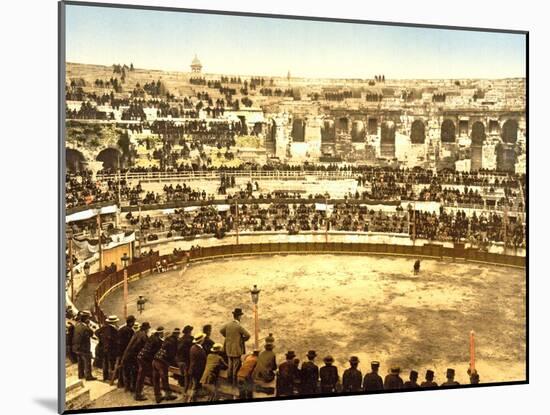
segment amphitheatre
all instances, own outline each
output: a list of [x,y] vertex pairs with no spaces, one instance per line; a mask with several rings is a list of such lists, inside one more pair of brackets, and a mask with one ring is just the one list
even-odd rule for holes
[[[392,366],[399,366],[405,381],[410,370],[435,370],[437,383],[444,382],[447,367],[455,368],[458,382],[469,384],[470,332],[475,332],[475,366],[483,383],[518,382],[526,379],[526,152],[525,79],[474,79],[398,80],[379,75],[366,79],[312,79],[287,76],[254,76],[207,73],[196,56],[188,71],[172,72],[135,68],[130,62],[111,66],[66,63],[66,201],[67,303],[73,310],[90,309],[94,326],[103,324],[106,316],[130,314],[168,330],[190,324],[198,334],[202,325],[213,324],[212,339],[223,342],[218,328],[231,319],[231,310],[239,306],[244,312],[242,324],[253,334],[246,347],[253,350],[255,322],[249,288],[256,284],[261,290],[258,306],[259,349],[270,332],[275,338],[277,362],[283,362],[286,351],[294,350],[302,362],[308,349],[317,349],[319,365],[325,355],[332,354],[341,375],[351,355],[359,356],[362,373],[368,373],[371,360],[379,360],[383,377]],[[76,409],[140,404],[107,382],[76,381],[76,364],[67,362],[68,407]],[[141,315],[135,306],[139,294],[148,301]],[[421,259],[420,273],[413,273],[414,260]],[[129,255],[127,268],[120,258]],[[179,394],[177,381],[169,380]]]

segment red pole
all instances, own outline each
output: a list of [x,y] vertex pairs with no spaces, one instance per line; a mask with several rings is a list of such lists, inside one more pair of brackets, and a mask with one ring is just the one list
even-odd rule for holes
[[470,370],[472,374],[475,370],[475,341],[474,332],[472,329],[470,332]]
[[258,349],[259,347],[259,331],[258,312],[258,308],[257,304],[254,304],[254,308],[255,328],[255,348]]
[[124,278],[124,311],[123,315],[125,320],[127,318],[127,314],[128,296],[128,274],[127,267],[125,267],[123,272]]

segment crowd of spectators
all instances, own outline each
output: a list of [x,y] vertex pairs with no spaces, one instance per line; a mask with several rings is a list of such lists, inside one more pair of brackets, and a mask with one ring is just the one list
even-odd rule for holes
[[[189,325],[169,331],[160,326],[153,330],[150,323],[145,321],[138,323],[133,315],[128,316],[125,324],[119,327],[119,318],[113,315],[106,318],[104,323],[98,329],[90,320],[91,312],[81,311],[75,316],[70,306],[66,313],[66,330],[67,358],[78,366],[78,377],[90,381],[98,381],[93,372],[94,366],[102,375],[103,381],[117,380],[117,386],[124,389],[138,402],[151,400],[145,393],[144,385],[147,377],[153,387],[155,402],[181,400],[185,402],[226,400],[237,398],[247,400],[253,399],[256,393],[277,397],[325,395],[341,393],[376,392],[386,390],[455,387],[459,385],[455,378],[455,369],[447,368],[445,375],[445,381],[438,385],[434,370],[427,368],[423,381],[419,381],[418,370],[410,369],[408,380],[402,380],[400,366],[392,365],[384,376],[379,373],[381,364],[377,361],[370,362],[370,370],[363,375],[358,356],[349,357],[349,366],[341,374],[332,355],[325,355],[321,366],[317,362],[318,353],[314,350],[304,351],[303,362],[293,350],[286,351],[283,362],[277,363],[275,339],[271,333],[264,340],[262,350],[255,348],[247,354],[244,345],[252,336],[239,322],[244,312],[239,308],[234,309],[232,320],[214,332],[211,324],[204,325],[201,332],[195,333],[194,327]],[[174,393],[169,381],[170,371],[178,381],[181,397]],[[478,372],[469,368],[467,372],[471,384],[478,384],[480,380]],[[92,363],[92,338],[98,339]],[[222,390],[219,386],[223,381],[228,386]],[[221,342],[214,341],[217,336]]]

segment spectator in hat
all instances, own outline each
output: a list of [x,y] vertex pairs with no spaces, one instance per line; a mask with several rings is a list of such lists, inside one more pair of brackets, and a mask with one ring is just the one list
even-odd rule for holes
[[437,383],[434,380],[435,375],[433,370],[427,370],[426,373],[425,377],[425,381],[421,383],[420,387],[423,388],[433,388],[438,387]]
[[420,387],[417,382],[418,378],[418,372],[414,370],[411,370],[410,373],[409,380],[405,382],[403,388],[406,389],[417,389]]
[[119,363],[117,369],[115,369],[119,371],[118,382],[118,387],[121,388],[125,386],[125,378],[124,369],[122,365],[122,357],[130,341],[134,334],[134,326],[136,319],[133,315],[129,315],[126,320],[126,325],[120,328],[118,332],[118,361]]
[[227,364],[221,355],[223,352],[223,345],[219,343],[214,343],[211,348],[207,358],[205,368],[200,382],[209,393],[207,399],[209,401],[213,401],[217,400],[218,389],[219,385],[219,374],[221,370],[227,369]]
[[314,394],[318,393],[319,368],[314,362],[317,355],[315,350],[309,350],[306,356],[308,360],[302,363],[301,370],[301,394]]
[[451,368],[448,368],[446,372],[447,381],[441,384],[443,385],[440,386],[456,386],[460,383],[454,380],[455,376],[455,370]]
[[118,355],[118,347],[119,343],[118,334],[118,328],[116,324],[119,320],[117,316],[111,314],[105,321],[104,325],[96,331],[95,335],[97,336],[101,345],[101,353],[103,357],[102,363],[103,375],[103,380],[106,381],[110,380],[110,373],[115,370],[115,366]]
[[74,331],[75,327],[74,323],[69,320],[66,320],[66,330],[65,334],[66,346],[66,355],[73,364],[78,363],[78,359],[76,354],[73,350],[73,346],[72,348],[73,343]]
[[478,373],[476,369],[473,370],[473,371],[469,368],[468,367],[467,373],[470,379],[470,384],[479,384],[480,382],[480,378]]
[[203,332],[206,336],[206,337],[203,343],[203,347],[207,354],[211,352],[210,351],[214,343],[214,342],[211,338],[212,329],[212,325],[208,324],[203,326]]
[[79,379],[85,379],[89,381],[95,380],[98,378],[93,377],[91,370],[92,370],[92,365],[91,360],[92,356],[91,349],[91,338],[93,335],[93,331],[89,326],[91,313],[86,310],[80,312],[80,314],[77,318],[74,331],[73,340],[73,352],[77,355],[78,363],[78,375]]
[[383,381],[381,377],[379,376],[378,372],[380,364],[378,361],[371,361],[371,372],[366,374],[363,380],[363,390],[368,392],[369,391],[379,391],[384,389]]
[[228,358],[228,376],[234,388],[237,384],[236,376],[241,365],[241,357],[245,352],[245,342],[250,339],[250,333],[240,325],[240,320],[243,314],[242,310],[239,308],[235,308],[233,312],[233,320],[222,327],[220,332],[225,339],[224,346],[225,352]]
[[265,350],[260,353],[258,357],[256,366],[254,370],[253,375],[254,380],[268,383],[272,382],[275,378],[275,371],[277,370],[276,357],[273,351],[274,347],[274,343],[270,343],[266,342],[264,346]]
[[138,367],[135,396],[135,400],[140,401],[148,400],[143,394],[143,390],[145,378],[146,377],[152,378],[152,365],[154,357],[161,347],[163,342],[164,332],[164,328],[160,325],[156,330],[146,341],[142,349],[137,355]]
[[180,370],[181,377],[180,378],[180,384],[183,388],[183,393],[186,394],[188,390],[190,384],[189,369],[189,356],[191,347],[192,347],[194,338],[192,334],[193,327],[187,324],[183,329],[183,336],[179,339],[176,357],[176,364]]
[[390,373],[385,377],[384,382],[384,389],[387,390],[402,389],[403,387],[403,381],[399,374],[400,374],[400,369],[398,366],[394,366],[390,369]]
[[189,373],[191,384],[191,393],[187,402],[193,402],[201,389],[201,385],[200,381],[206,365],[206,353],[202,345],[206,337],[205,333],[201,333],[195,337],[189,355]]
[[239,397],[242,399],[252,399],[253,397],[254,382],[253,377],[253,372],[257,364],[259,353],[259,349],[255,349],[252,353],[246,356],[237,374],[237,379],[239,387]]
[[137,358],[138,354],[144,346],[148,338],[148,332],[150,328],[149,322],[144,322],[140,325],[139,329],[132,337],[122,356],[121,360],[125,378],[125,390],[134,393],[136,389],[137,376],[138,372],[138,363]]
[[328,355],[323,360],[325,366],[321,367],[319,371],[320,381],[320,389],[321,393],[333,393],[337,391],[337,384],[339,380],[338,370],[334,365],[333,367],[334,359],[332,356]]
[[363,377],[361,372],[358,368],[359,360],[357,356],[351,356],[349,361],[350,365],[350,368],[346,369],[343,374],[342,380],[343,392],[361,392],[362,381]]
[[[172,334],[165,339],[157,353],[155,354],[152,365],[152,380],[156,402],[160,403],[163,399],[168,401],[176,399],[176,396],[172,394],[168,381],[168,371],[170,366],[175,364],[175,358],[177,350],[177,344],[181,329],[177,328],[173,330]],[[164,398],[161,394],[161,386],[165,393]]]
[[294,351],[288,351],[285,355],[286,360],[279,365],[278,372],[276,390],[277,388],[277,396],[292,396],[294,393],[294,386],[296,381],[298,377],[298,371],[296,366],[294,362],[295,355]]

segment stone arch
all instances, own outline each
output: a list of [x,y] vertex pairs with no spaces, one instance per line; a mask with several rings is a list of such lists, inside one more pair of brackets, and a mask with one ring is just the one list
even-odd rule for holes
[[510,145],[506,143],[500,143],[496,146],[497,166],[497,170],[502,171],[508,171],[513,172],[515,169],[516,155],[515,151],[514,146]]
[[425,125],[423,121],[421,120],[416,120],[412,123],[411,128],[411,134],[410,136],[412,145],[413,144],[423,144],[425,141]]
[[392,121],[384,121],[381,126],[381,137],[380,141],[381,145],[381,156],[384,157],[395,158],[395,123]]
[[352,126],[351,136],[352,142],[363,142],[365,138],[365,126],[363,121],[357,120],[358,121],[353,121]]
[[66,171],[73,173],[78,172],[84,170],[85,164],[86,164],[86,160],[84,156],[80,151],[70,148],[66,148]]
[[444,143],[454,143],[456,138],[456,129],[455,124],[452,120],[448,119],[445,119],[442,124],[441,127],[441,141]]
[[349,119],[346,117],[340,117],[337,122],[337,124],[336,129],[340,131],[347,132],[349,131]]
[[122,154],[119,150],[112,148],[106,148],[99,153],[96,158],[96,162],[97,161],[103,162],[103,169],[110,169],[115,170],[122,166]]
[[258,135],[263,133],[264,125],[262,122],[257,122],[254,124],[253,131],[254,135]]
[[485,140],[486,136],[485,131],[485,127],[483,123],[479,121],[477,121],[473,123],[471,133],[472,146],[482,146],[482,145]]
[[321,129],[321,136],[322,142],[331,142],[335,141],[336,134],[335,131],[335,124],[333,120],[329,119],[325,120],[324,119],[323,125]]
[[516,143],[517,139],[518,131],[518,122],[513,119],[509,119],[503,124],[501,132],[501,137],[504,143]]
[[305,140],[305,122],[303,119],[299,118],[295,118],[292,123],[292,130],[291,135],[294,142],[304,142]]
[[377,135],[378,133],[378,119],[372,117],[368,119],[367,126],[367,131],[369,135]]

